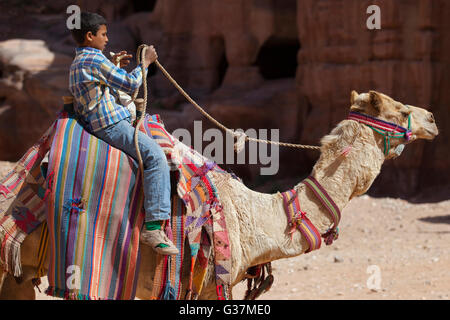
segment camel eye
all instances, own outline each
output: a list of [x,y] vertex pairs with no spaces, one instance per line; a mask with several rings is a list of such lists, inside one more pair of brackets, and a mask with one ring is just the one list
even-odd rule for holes
[[430,113],[429,118],[429,122],[434,123],[435,121],[434,117],[432,113]]

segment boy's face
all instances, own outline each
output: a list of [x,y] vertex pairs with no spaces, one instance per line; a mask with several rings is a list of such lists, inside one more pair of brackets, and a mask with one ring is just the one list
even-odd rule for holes
[[107,33],[107,29],[106,25],[101,25],[96,34],[95,35],[91,32],[86,33],[86,44],[91,47],[98,49],[102,51],[104,50],[106,45],[108,41]]

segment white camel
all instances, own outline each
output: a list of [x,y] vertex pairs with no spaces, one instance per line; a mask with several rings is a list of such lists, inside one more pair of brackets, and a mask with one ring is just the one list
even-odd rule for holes
[[[358,95],[354,90],[351,94],[351,105],[350,110],[369,115],[404,127],[408,127],[408,118],[412,135],[408,142],[400,138],[392,138],[386,149],[384,137],[367,126],[354,120],[343,120],[327,135],[321,139],[321,156],[313,168],[311,175],[324,187],[341,211],[353,197],[365,194],[379,173],[384,160],[398,156],[399,146],[419,139],[431,140],[439,133],[431,112],[421,108],[404,105],[383,94],[373,91]],[[230,237],[230,244],[232,255],[232,268],[231,273],[232,287],[244,279],[246,271],[249,267],[276,260],[300,255],[308,249],[308,244],[300,232],[295,232],[291,240],[287,218],[280,193],[266,194],[253,191],[237,180],[215,173],[212,178],[217,187],[223,208]],[[26,238],[22,246],[23,277],[19,280],[5,273],[2,279],[3,284],[0,299],[35,299],[35,294],[31,279],[35,276],[37,263],[36,253],[39,241],[40,227]],[[321,234],[328,230],[332,222],[328,213],[313,193],[301,181],[294,188],[297,192],[302,209]],[[156,259],[153,250],[141,245],[141,264],[136,297],[145,299],[151,296]],[[214,264],[211,258],[200,299],[216,299],[216,290],[214,278]],[[186,291],[190,263],[184,263],[182,287]],[[343,150],[349,151],[350,144],[352,148],[348,154],[342,155]]]

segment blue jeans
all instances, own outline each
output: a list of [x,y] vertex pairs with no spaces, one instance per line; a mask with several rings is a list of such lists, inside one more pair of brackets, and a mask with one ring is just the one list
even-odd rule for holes
[[[145,222],[160,220],[166,220],[170,218],[171,207],[170,196],[171,192],[170,177],[170,170],[164,153],[161,148],[154,140],[143,132],[138,132],[139,147],[144,167],[144,183],[143,181],[144,196]],[[100,129],[92,134],[103,140],[112,146],[123,151],[137,161],[137,155],[135,147],[134,138],[135,130],[127,118],[117,123],[106,128]]]

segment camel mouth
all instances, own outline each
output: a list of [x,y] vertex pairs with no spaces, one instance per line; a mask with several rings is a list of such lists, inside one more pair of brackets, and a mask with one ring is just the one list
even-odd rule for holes
[[428,140],[433,140],[439,133],[437,129],[435,130],[425,129],[425,130],[428,135],[429,136],[423,137]]

